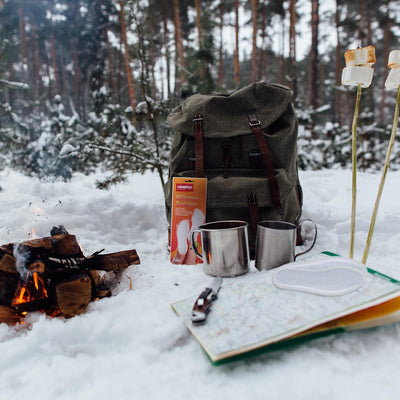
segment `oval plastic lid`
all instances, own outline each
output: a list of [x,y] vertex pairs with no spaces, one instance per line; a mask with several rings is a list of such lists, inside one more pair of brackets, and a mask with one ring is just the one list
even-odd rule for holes
[[365,265],[352,260],[339,257],[335,257],[329,260],[309,262],[295,262],[283,265],[274,271],[272,277],[272,281],[277,288],[301,291],[326,296],[336,296],[346,294],[358,289],[364,284],[367,272]]

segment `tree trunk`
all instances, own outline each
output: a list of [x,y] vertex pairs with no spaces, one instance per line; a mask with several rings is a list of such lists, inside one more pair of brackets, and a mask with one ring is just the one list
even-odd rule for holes
[[[200,0],[195,0],[196,22],[196,26],[198,38],[198,49],[200,50],[204,48],[201,19],[201,15]],[[204,59],[201,59],[199,63],[199,77],[201,82],[204,82],[206,79],[206,63]]]
[[185,63],[184,56],[184,52],[182,38],[181,25],[180,21],[179,4],[179,0],[173,0],[174,14],[175,38],[175,45],[177,52],[178,59],[177,61],[178,65],[177,74],[179,70],[179,80],[178,77],[178,73],[176,76],[176,85],[175,92],[179,92],[185,79],[184,68]]
[[366,38],[364,32],[365,31],[364,27],[365,19],[364,20],[365,14],[365,0],[361,0],[360,5],[360,17],[358,27],[358,38],[360,46],[361,47],[365,47],[366,45]]
[[278,57],[279,70],[278,73],[278,82],[284,84],[285,82],[285,62],[284,58],[285,40],[285,22],[284,15],[280,15],[281,19],[281,46],[280,53]]
[[53,72],[54,76],[54,80],[53,85],[55,94],[60,94],[60,90],[59,81],[60,77],[59,76],[57,59],[56,44],[56,40],[54,32],[52,32],[51,35],[51,44],[50,42],[51,50],[51,59]]
[[61,94],[63,98],[67,98],[70,96],[70,92],[69,88],[68,79],[66,68],[66,64],[65,59],[66,55],[63,51],[59,54],[60,64],[61,84],[60,82],[61,90]]
[[201,19],[201,15],[200,0],[195,0],[196,21],[196,25],[198,40],[198,48],[200,49],[203,47],[202,42],[202,38]]
[[126,75],[127,79],[129,103],[133,111],[136,105],[136,96],[135,89],[133,83],[133,77],[130,62],[130,57],[129,48],[127,40],[127,36],[125,16],[124,9],[123,0],[118,0],[120,8],[120,17],[121,31],[122,41],[124,49],[124,58]]
[[220,16],[219,24],[220,38],[219,49],[219,53],[218,74],[218,87],[222,87],[224,79],[224,62],[223,55],[224,57],[223,46],[223,39],[224,17],[224,4],[223,0],[221,0],[219,6],[219,18]]
[[326,67],[324,63],[322,63],[320,64],[319,73],[319,81],[318,94],[317,107],[321,107],[323,105],[325,88],[324,85],[326,77]]
[[154,21],[152,9],[153,5],[151,0],[149,2],[149,23],[150,45],[150,50],[149,48],[150,54],[150,62],[149,69],[150,67],[149,75],[151,79],[151,93],[153,98],[156,99],[157,95],[157,91],[155,81],[156,81],[155,76],[155,42],[154,40],[156,36],[156,32],[154,32],[155,21]]
[[251,58],[252,62],[251,67],[251,82],[255,82],[257,79],[257,67],[258,63],[257,56],[257,43],[258,21],[258,0],[251,0],[252,25],[253,30],[252,31],[252,54]]
[[336,68],[335,72],[336,84],[337,89],[336,92],[336,114],[336,118],[334,114],[334,119],[341,124],[343,123],[342,112],[342,96],[340,88],[341,84],[342,66],[341,59],[342,61],[342,52],[340,44],[340,11],[341,9],[340,4],[340,0],[336,0],[335,20],[336,30],[336,37],[337,41],[336,48]]
[[380,108],[380,122],[382,126],[385,122],[384,113],[386,98],[385,82],[387,78],[388,72],[387,63],[389,55],[390,49],[390,29],[389,8],[387,4],[387,11],[385,20],[384,33],[384,55],[383,78],[383,82],[381,99]]
[[18,8],[19,25],[20,45],[20,59],[23,69],[25,73],[25,78],[26,80],[26,75],[28,60],[28,53],[27,42],[25,26],[22,8]]
[[170,66],[171,57],[169,49],[170,44],[169,41],[169,31],[168,27],[167,8],[167,4],[166,0],[163,0],[163,39],[165,55],[166,71],[167,96],[167,100],[171,98],[171,64]]
[[262,2],[262,6],[261,29],[261,50],[259,60],[259,64],[258,75],[262,81],[266,81],[268,74],[268,55],[267,50],[268,48],[266,30],[266,5]]
[[[360,47],[364,47],[372,44],[372,35],[370,15],[368,5],[366,0],[361,0],[360,7],[360,17],[358,27],[358,32]],[[367,92],[367,103],[370,111],[374,114],[375,103],[374,100],[373,91],[371,90]]]
[[240,74],[239,53],[239,0],[235,0],[234,8],[235,16],[235,40],[234,61],[234,80],[237,86],[239,86],[240,82]]
[[105,35],[106,45],[108,64],[109,80],[109,84],[111,89],[113,101],[117,103],[119,102],[118,95],[117,87],[115,77],[114,66],[112,54],[112,49],[109,41],[108,34],[108,30],[106,29]]
[[[124,57],[121,51],[118,51],[117,56],[116,80],[116,84],[118,92],[118,98],[120,103],[122,104],[122,102],[121,98],[123,97],[122,93],[123,83],[123,78],[125,69],[124,62]],[[122,38],[120,36],[119,41],[119,48],[122,48],[123,46],[122,42]]]
[[297,98],[297,73],[296,68],[297,70],[296,63],[296,0],[290,0],[290,25],[289,34],[290,54],[289,56],[290,60],[290,73],[291,85],[293,93],[293,98]]
[[74,98],[74,103],[75,109],[79,111],[80,113],[84,114],[84,106],[83,101],[80,101],[81,97],[81,81],[80,77],[81,73],[79,65],[78,47],[79,46],[75,45],[73,50],[72,51],[72,57],[74,68],[73,90]]
[[309,86],[309,105],[315,110],[318,104],[318,86],[319,82],[318,75],[318,40],[319,10],[319,0],[312,0],[312,8],[311,21],[312,37],[310,55],[310,59]]
[[30,76],[32,84],[33,90],[33,94],[35,101],[39,98],[42,91],[40,68],[41,67],[38,38],[36,22],[35,21],[35,17],[33,14],[30,16],[31,22],[31,34],[32,48],[31,46],[32,53],[32,57],[30,65],[30,72],[31,72]]

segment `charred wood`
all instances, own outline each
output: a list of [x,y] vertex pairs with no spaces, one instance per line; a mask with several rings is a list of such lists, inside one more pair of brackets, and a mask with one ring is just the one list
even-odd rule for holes
[[15,273],[11,273],[0,271],[0,305],[10,306],[18,284],[19,280],[19,275]]
[[36,260],[31,262],[26,268],[31,272],[37,272],[41,273],[45,272],[49,274],[59,272],[92,270],[115,271],[126,269],[128,266],[132,265],[139,264],[140,260],[135,249],[107,254],[97,254],[87,257],[41,257]]
[[15,311],[13,308],[7,306],[1,305],[0,306],[0,324],[5,323],[10,325],[14,325],[19,323],[23,320],[23,316]]

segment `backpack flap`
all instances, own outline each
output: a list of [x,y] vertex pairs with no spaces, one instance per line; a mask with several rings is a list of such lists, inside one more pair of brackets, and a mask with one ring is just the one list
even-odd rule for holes
[[261,123],[261,129],[265,130],[284,114],[290,102],[291,93],[289,89],[278,85],[271,85],[261,82],[242,88],[229,95],[219,94],[196,94],[188,98],[179,106],[172,110],[167,120],[171,128],[179,132],[183,132],[190,136],[194,136],[193,127],[193,117],[200,114],[204,120],[204,138],[225,138],[244,134],[245,133],[252,134],[248,124],[247,114],[256,114]]

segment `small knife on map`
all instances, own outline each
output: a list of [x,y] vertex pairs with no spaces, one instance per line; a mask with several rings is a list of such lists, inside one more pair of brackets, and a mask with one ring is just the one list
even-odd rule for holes
[[217,299],[218,293],[222,283],[223,279],[220,277],[215,277],[212,281],[203,291],[197,299],[193,307],[192,314],[192,322],[196,324],[200,324],[205,322],[207,315],[210,310],[211,303]]

